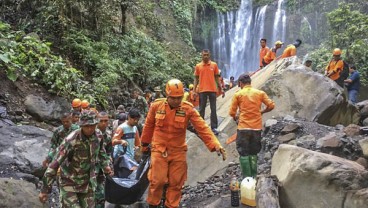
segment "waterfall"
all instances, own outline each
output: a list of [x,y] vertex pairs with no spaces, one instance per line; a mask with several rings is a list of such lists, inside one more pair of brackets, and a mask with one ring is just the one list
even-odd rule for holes
[[[278,0],[277,9],[275,14],[272,39],[272,44],[276,41],[278,40],[285,41],[286,29],[286,13],[284,9],[284,0]],[[280,33],[281,31],[281,35]]]
[[261,8],[257,8],[254,25],[252,30],[253,38],[252,43],[252,47],[251,52],[256,54],[251,56],[252,58],[250,65],[252,67],[251,70],[247,70],[250,71],[254,71],[259,65],[259,59],[258,52],[260,48],[260,44],[259,43],[260,39],[264,38],[264,28],[265,24],[264,19],[265,21],[265,16],[267,8],[267,5],[266,5]]
[[252,61],[251,48],[250,43],[252,39],[251,35],[252,21],[252,0],[242,0],[238,11],[230,11],[224,14],[220,13],[217,14],[217,28],[215,28],[211,50],[212,52],[212,59],[219,64],[219,68],[223,71],[223,75],[228,78],[231,76],[237,76],[244,72],[254,70],[253,68],[249,68]]
[[[212,60],[218,63],[219,67],[222,71],[223,77],[228,78],[231,76],[237,77],[243,73],[257,70],[259,66],[259,52],[260,46],[259,42],[262,37],[268,39],[268,44],[270,48],[277,39],[285,40],[286,32],[286,13],[283,8],[284,4],[284,0],[278,0],[277,8],[275,14],[273,25],[265,25],[266,16],[268,5],[256,9],[253,15],[252,0],[242,0],[239,9],[236,11],[231,11],[224,13],[217,13],[216,17],[217,25],[211,32],[211,39],[205,46],[211,50]],[[272,30],[265,30],[265,26],[271,29]]]

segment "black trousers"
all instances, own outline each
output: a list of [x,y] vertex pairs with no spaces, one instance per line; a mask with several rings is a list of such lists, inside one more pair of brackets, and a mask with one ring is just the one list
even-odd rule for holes
[[257,155],[260,151],[262,146],[261,143],[261,130],[237,130],[236,148],[240,156],[244,156]]
[[217,128],[218,126],[218,122],[216,108],[216,92],[203,92],[199,93],[199,111],[202,118],[204,119],[205,114],[205,110],[207,102],[207,98],[209,98],[211,113],[211,117],[210,115],[211,121],[211,129]]

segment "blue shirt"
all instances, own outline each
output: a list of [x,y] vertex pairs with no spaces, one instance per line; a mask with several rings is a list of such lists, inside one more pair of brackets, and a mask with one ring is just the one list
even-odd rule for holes
[[[124,133],[122,139],[128,142],[127,150],[126,153],[130,158],[134,160],[134,156],[135,138],[136,132],[138,131],[136,126],[131,126],[127,124],[127,121],[117,127],[122,129]],[[114,147],[113,157],[115,158],[120,155],[124,153],[123,146],[120,144],[116,145]]]
[[347,84],[347,90],[355,90],[359,91],[360,87],[360,76],[358,71],[355,71],[351,73],[348,79],[352,80],[352,82]]

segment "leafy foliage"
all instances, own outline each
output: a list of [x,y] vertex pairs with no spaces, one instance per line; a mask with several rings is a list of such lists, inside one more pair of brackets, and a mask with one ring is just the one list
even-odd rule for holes
[[49,87],[51,92],[66,96],[71,96],[69,95],[77,96],[82,94],[85,92],[79,90],[77,86],[86,84],[80,82],[82,75],[79,70],[72,67],[67,66],[67,63],[60,57],[53,54],[50,48],[51,43],[39,40],[37,35],[34,34],[26,35],[21,31],[12,32],[9,25],[2,22],[0,22],[0,66],[6,70],[7,76],[10,80],[15,81],[18,77],[20,75],[28,76],[32,78],[36,81]]
[[313,62],[313,67],[318,71],[322,72],[332,58],[332,52],[334,48],[339,48],[343,50],[342,58],[348,63],[356,65],[358,70],[361,74],[361,80],[364,84],[368,84],[367,76],[368,78],[368,50],[367,52],[368,44],[368,15],[360,12],[357,8],[360,8],[353,4],[339,4],[339,7],[328,14],[329,32],[329,37],[321,47],[315,50],[310,54],[310,58]]
[[[339,4],[339,8],[333,11],[328,14],[328,18],[330,29],[330,37],[331,37],[329,41],[332,48],[338,47],[344,50],[345,58],[348,62],[356,65],[358,69],[361,73],[363,82],[368,83],[367,77],[368,73],[368,50],[367,52],[368,44],[368,15],[360,12],[359,10],[355,9],[353,4]],[[356,5],[355,8],[359,8]]]

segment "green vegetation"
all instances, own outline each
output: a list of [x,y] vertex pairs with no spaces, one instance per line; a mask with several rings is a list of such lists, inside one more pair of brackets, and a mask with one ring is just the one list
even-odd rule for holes
[[[13,16],[9,9],[13,8],[16,14],[23,13],[28,15],[16,17],[17,22],[11,26],[4,23],[0,23],[0,69],[5,69],[10,80],[16,80],[18,76],[26,76],[49,88],[51,92],[71,99],[75,97],[84,98],[106,107],[113,88],[137,85],[143,89],[147,87],[160,86],[167,80],[171,78],[178,78],[188,84],[193,81],[193,68],[199,57],[194,51],[191,35],[192,8],[190,4],[176,4],[172,1],[166,1],[167,10],[163,4],[152,3],[142,0],[133,1],[123,0],[115,0],[106,5],[103,0],[86,1],[82,0],[74,1],[68,0],[64,1],[50,0],[48,1],[35,1],[27,7],[27,11],[15,11],[26,7],[21,5],[6,5],[7,13],[3,13],[4,16]],[[178,31],[176,43],[166,42],[164,35],[170,17],[175,21],[174,30],[176,25]],[[34,31],[42,35],[25,35],[30,31]],[[119,15],[124,16],[126,21],[120,21]],[[163,14],[168,20],[162,21]],[[28,18],[32,17],[32,22]]]
[[318,69],[324,68],[328,63],[332,56],[331,55],[333,48],[341,48],[343,51],[343,59],[350,63],[355,64],[358,70],[361,74],[361,79],[364,84],[368,84],[368,49],[368,15],[363,13],[358,10],[358,6],[351,4],[340,4],[338,8],[327,15],[330,28],[329,33],[329,37],[323,46],[315,51],[311,55],[314,62],[319,64],[315,67]]
[[82,74],[76,69],[67,65],[66,61],[52,53],[50,47],[51,43],[39,40],[37,35],[25,35],[25,33],[21,31],[11,31],[10,25],[0,22],[0,67],[5,69],[7,76],[10,80],[15,81],[18,76],[27,76],[50,88],[50,91],[62,95],[79,96],[85,92],[78,87],[88,85],[82,82],[81,83]]
[[258,7],[258,6],[262,6],[273,3],[275,1],[273,0],[253,0],[253,6]]

